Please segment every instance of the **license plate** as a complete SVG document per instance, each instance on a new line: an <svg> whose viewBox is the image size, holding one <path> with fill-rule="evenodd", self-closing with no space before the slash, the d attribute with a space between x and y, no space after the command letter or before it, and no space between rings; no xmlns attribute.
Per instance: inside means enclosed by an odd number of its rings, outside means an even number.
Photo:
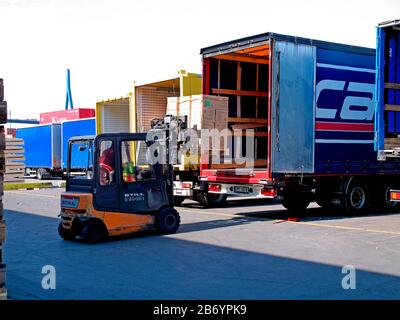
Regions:
<svg viewBox="0 0 400 320"><path fill-rule="evenodd" d="M234 188L234 192L239 193L249 193L249 187L239 186L235 186Z"/></svg>

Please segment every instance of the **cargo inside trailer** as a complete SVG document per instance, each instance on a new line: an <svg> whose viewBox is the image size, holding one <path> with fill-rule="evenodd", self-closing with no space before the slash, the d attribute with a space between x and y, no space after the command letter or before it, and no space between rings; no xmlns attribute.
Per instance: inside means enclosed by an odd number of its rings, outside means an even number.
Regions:
<svg viewBox="0 0 400 320"><path fill-rule="evenodd" d="M268 158L269 142L268 135L269 115L270 67L270 44L265 43L252 47L238 49L204 58L203 62L205 79L204 83L203 92L211 95L224 96L229 98L229 106L228 125L230 130L243 130L241 134L243 147L241 155L245 156L245 130L250 129L254 130L254 153L255 157L254 168L267 168L269 163ZM238 165L227 165L223 164L219 165L211 164L212 169L238 167ZM233 143L232 148L232 154L235 146Z"/></svg>
<svg viewBox="0 0 400 320"><path fill-rule="evenodd" d="M383 28L385 42L383 41L384 48L382 57L384 61L383 77L384 81L384 94L383 98L384 110L385 134L384 148L387 150L400 147L400 68L400 29L399 25L394 25Z"/></svg>

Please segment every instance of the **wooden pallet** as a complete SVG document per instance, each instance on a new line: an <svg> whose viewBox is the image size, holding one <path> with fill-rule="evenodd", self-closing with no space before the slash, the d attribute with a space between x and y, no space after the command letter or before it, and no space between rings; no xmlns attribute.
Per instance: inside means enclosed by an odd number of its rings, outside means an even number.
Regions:
<svg viewBox="0 0 400 320"><path fill-rule="evenodd" d="M4 150L5 162L5 167L4 182L14 182L23 181L23 178L25 170L25 166L24 161L25 161L24 152L24 140L15 138L6 138L6 149Z"/></svg>

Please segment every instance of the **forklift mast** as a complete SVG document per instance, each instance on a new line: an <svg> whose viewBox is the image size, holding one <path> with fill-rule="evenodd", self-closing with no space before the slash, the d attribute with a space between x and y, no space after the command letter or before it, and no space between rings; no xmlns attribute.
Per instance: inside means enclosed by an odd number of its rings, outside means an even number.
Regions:
<svg viewBox="0 0 400 320"><path fill-rule="evenodd" d="M169 199L173 204L173 187L174 175L172 166L179 163L178 155L180 146L185 142L184 130L187 129L187 116L179 116L167 115L163 118L156 118L151 121L151 128L147 134L146 138L148 142L156 142L160 144L164 150L166 162L164 170L167 176L166 179L168 188L167 189Z"/></svg>

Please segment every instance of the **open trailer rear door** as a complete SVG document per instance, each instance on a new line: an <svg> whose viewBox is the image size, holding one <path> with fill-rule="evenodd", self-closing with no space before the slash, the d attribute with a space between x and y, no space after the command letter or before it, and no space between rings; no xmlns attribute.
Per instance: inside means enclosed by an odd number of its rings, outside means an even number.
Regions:
<svg viewBox="0 0 400 320"><path fill-rule="evenodd" d="M272 154L272 173L313 173L314 169L314 129L315 107L315 72L316 50L314 46L293 43L282 41L275 41L273 48L273 77L272 100L272 108L271 112L272 118L272 146L271 150Z"/></svg>

